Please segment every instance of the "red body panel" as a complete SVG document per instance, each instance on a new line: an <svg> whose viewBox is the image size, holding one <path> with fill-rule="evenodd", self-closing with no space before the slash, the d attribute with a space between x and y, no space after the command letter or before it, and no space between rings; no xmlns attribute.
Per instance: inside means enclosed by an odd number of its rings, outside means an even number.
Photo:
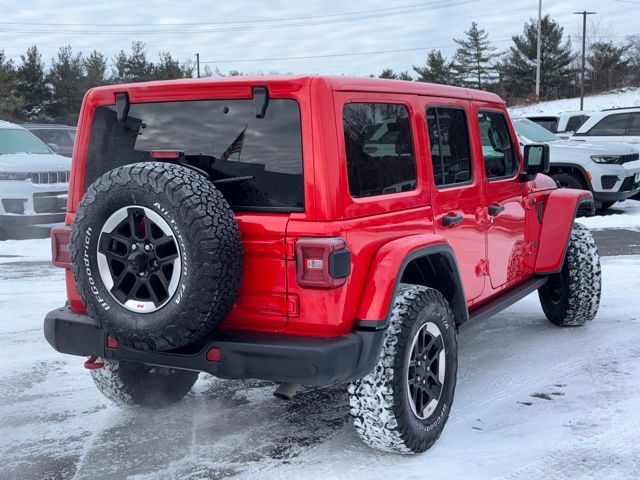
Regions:
<svg viewBox="0 0 640 480"><path fill-rule="evenodd" d="M558 271L562 266L568 237L571 230L578 204L582 198L591 197L591 193L587 191L570 189L558 189L551 192L545 202L542 227L540 237L540 247L535 266L536 273L545 273Z"/></svg>
<svg viewBox="0 0 640 480"><path fill-rule="evenodd" d="M525 184L515 178L494 182L487 182L477 120L477 108L492 108L507 113L503 102L494 94L459 88L410 82L335 77L293 76L185 80L102 87L88 91L82 106L73 161L67 220L69 225L83 193L90 129L96 107L114 103L114 94L127 91L131 103L186 100L251 98L253 86L267 86L271 98L294 98L301 107L305 211L291 214L237 213L244 249L244 276L236 305L221 327L320 336L338 336L352 331L355 319L382 320L388 313L399 268L408 254L423 247L438 244L450 245L456 256L469 307L474 308L528 278L535 271L555 269L564 249L556 250L566 242L571 215L575 210L577 193L554 191L545 204L545 211L564 212L546 216L540 241L543 245L536 260L540 224L537 218L537 204L548 196L550 187L542 180ZM409 109L418 184L413 191L355 199L349 195L342 118L343 105L350 102L372 102L401 103ZM468 119L474 175L472 184L439 190L434 185L425 109L430 104L464 107ZM302 288L297 284L294 244L301 237L343 237L351 253L351 273L344 285L333 289ZM68 269L67 292L72 310L84 310ZM460 213L464 220L454 228L442 227L442 216ZM505 211L491 223L486 211L493 202L505 204Z"/></svg>

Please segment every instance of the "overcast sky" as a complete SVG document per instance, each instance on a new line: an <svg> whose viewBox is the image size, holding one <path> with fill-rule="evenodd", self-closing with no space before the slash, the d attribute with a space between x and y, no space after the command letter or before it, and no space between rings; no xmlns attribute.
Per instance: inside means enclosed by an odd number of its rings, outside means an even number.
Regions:
<svg viewBox="0 0 640 480"><path fill-rule="evenodd" d="M108 0L99 3L83 0L0 0L0 49L17 62L28 46L38 44L47 65L61 45L70 44L76 52L97 49L111 58L121 49L128 50L132 40L147 42L149 57L155 61L160 51L169 51L181 60L194 59L194 54L199 51L201 61L224 71L315 73L365 75L379 72L386 66L397 71L410 70L413 64L422 64L429 48L439 48L448 56L456 49L452 37L460 38L473 19L490 34L490 39L499 50L507 49L512 35L521 32L524 21L537 16L538 0L405 0L394 2L380 0L344 1L302 1L284 0L262 1L213 1L209 0L143 1ZM572 12L585 9L599 12L589 20L608 39L621 42L626 35L640 33L640 0L543 0L543 14L549 13L565 27L565 32L577 42L582 19ZM311 56L315 58L281 58Z"/></svg>

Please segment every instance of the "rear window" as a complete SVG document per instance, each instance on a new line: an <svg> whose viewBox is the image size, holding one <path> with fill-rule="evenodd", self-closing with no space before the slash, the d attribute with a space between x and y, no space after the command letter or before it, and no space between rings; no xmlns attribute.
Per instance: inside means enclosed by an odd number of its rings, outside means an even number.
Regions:
<svg viewBox="0 0 640 480"><path fill-rule="evenodd" d="M589 131L586 135L593 136L624 136L631 117L630 112L625 114L613 114L606 117L601 120L593 127Z"/></svg>
<svg viewBox="0 0 640 480"><path fill-rule="evenodd" d="M416 190L416 171L411 129L408 111L404 105L387 103L352 103L344 106L343 117L347 169L350 195L354 198L361 198Z"/></svg>
<svg viewBox="0 0 640 480"><path fill-rule="evenodd" d="M530 120L537 124L554 133L558 132L558 117L530 117Z"/></svg>
<svg viewBox="0 0 640 480"><path fill-rule="evenodd" d="M126 122L117 121L115 105L99 107L95 113L91 132L86 179L87 186L105 172L126 164L153 160L150 153L155 150L168 150L184 152L181 161L207 172L234 210L269 211L302 211L304 207L300 111L297 101L289 99L270 99L264 118L256 118L253 101L248 100L216 100L131 104ZM227 179L222 183L215 182Z"/></svg>

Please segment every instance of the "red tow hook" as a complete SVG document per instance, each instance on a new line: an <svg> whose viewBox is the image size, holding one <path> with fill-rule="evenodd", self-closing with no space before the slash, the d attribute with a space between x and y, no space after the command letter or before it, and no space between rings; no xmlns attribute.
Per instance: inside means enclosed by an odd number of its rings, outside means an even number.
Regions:
<svg viewBox="0 0 640 480"><path fill-rule="evenodd" d="M94 356L90 356L86 361L84 364L84 368L91 370L99 369L104 367L104 362L102 361L97 361L98 357Z"/></svg>

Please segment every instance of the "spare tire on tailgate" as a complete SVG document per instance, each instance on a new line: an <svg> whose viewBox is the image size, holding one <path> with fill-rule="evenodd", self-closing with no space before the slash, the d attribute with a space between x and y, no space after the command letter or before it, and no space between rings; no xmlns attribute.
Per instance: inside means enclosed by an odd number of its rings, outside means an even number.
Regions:
<svg viewBox="0 0 640 480"><path fill-rule="evenodd" d="M108 172L96 180L88 189L78 206L72 229L71 262L76 285L90 316L100 321L103 328L123 345L144 350L169 350L189 344L209 333L226 317L235 302L241 278L242 252L239 229L228 203L211 182L193 170L173 164L150 162L126 165Z"/></svg>

